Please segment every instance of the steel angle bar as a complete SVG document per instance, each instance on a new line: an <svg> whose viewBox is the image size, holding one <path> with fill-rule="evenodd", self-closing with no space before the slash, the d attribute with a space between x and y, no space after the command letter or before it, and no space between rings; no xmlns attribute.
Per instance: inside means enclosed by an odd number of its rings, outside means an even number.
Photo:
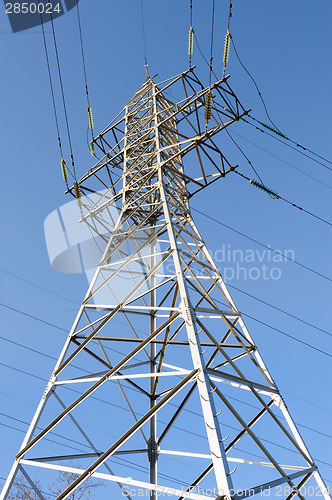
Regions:
<svg viewBox="0 0 332 500"><path fill-rule="evenodd" d="M232 498L235 500L240 500L247 497L256 495L268 489L274 488L277 486L286 482L292 481L297 478L309 473L310 474L316 471L316 467L311 467L313 468L303 470L298 472L267 483L262 484L262 485L251 488L245 490L240 493L235 494Z"/></svg>
<svg viewBox="0 0 332 500"><path fill-rule="evenodd" d="M159 495L167 496L168 493L172 492L175 496L179 495L183 495L183 498L187 498L191 500L211 500L211 496L204 495L187 492L177 487L171 485L153 484L146 482L135 480L127 477L115 476L98 472L94 472L91 476L98 479L102 479L112 481L120 481L124 484L131 485L138 488L154 491ZM75 474L82 474L83 469L59 465L34 462L31 460L22 460L21 463L26 465L67 472ZM67 497L58 496L57 500L62 500Z"/></svg>
<svg viewBox="0 0 332 500"><path fill-rule="evenodd" d="M55 419L42 431L25 446L18 454L16 458L19 459L41 439L61 421L64 417L70 413L92 393L96 390L124 365L134 357L154 338L158 335L173 321L179 316L179 313L175 313L149 336L138 346L126 356L103 376L102 379L97 382L71 404Z"/></svg>
<svg viewBox="0 0 332 500"><path fill-rule="evenodd" d="M65 490L59 495L57 500L63 500L69 496L75 489L87 479L103 464L134 434L147 422L171 399L186 385L192 380L198 372L198 369L194 369L162 399L152 408L121 437L90 466Z"/></svg>
<svg viewBox="0 0 332 500"><path fill-rule="evenodd" d="M140 288L143 283L147 280L150 275L156 271L169 256L173 252L171 250L165 254L163 258L159 260L155 267L148 272L147 274L131 291L116 308L113 309L107 316L80 345L58 368L54 373L54 376L57 376L76 356L90 341L116 313L120 310L125 302L129 298L134 294L136 290Z"/></svg>
<svg viewBox="0 0 332 500"><path fill-rule="evenodd" d="M28 482L35 493L40 500L46 500L44 496L42 494L40 490L37 486L32 480L25 470L20 464L18 468Z"/></svg>
<svg viewBox="0 0 332 500"><path fill-rule="evenodd" d="M214 389L215 387L215 392L224 403L231 412L242 426L242 427L246 429L248 434L255 442L267 458L273 464L275 468L285 480L284 482L288 482L288 484L292 487L294 486L292 482L282 469L277 462L248 425L245 422L239 414L229 402L226 398L218 389L212 382L211 384ZM305 500L302 495L298 494L298 495L301 500Z"/></svg>
<svg viewBox="0 0 332 500"><path fill-rule="evenodd" d="M268 395L272 397L272 393L275 394L279 394L279 391L277 389L269 387L254 381L249 380L245 378L240 377L216 370L217 369L207 368L206 370L212 380L218 381L225 382L225 379L235 383L239 385L239 387L244 388L241 386L246 386L246 388L254 388L258 391ZM261 401L263 405L263 400L261 400Z"/></svg>
<svg viewBox="0 0 332 500"><path fill-rule="evenodd" d="M173 372L163 372L159 374L144 373L123 375L115 375L109 379L110 381L134 379L136 378L140 379L141 378L153 378L175 376L183 375L189 373L190 370L184 369ZM94 375L96 376L84 377L72 379L58 381L53 385L63 385L75 383L91 382L98 381L103 377Z"/></svg>

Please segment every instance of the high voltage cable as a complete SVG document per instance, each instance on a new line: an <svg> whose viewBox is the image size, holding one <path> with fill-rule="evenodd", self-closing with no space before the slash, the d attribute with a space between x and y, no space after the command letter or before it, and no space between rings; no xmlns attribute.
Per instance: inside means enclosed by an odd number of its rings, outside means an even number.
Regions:
<svg viewBox="0 0 332 500"><path fill-rule="evenodd" d="M225 130L230 138L237 148L241 153L247 161L250 166L262 184L264 186L265 186L264 183L261 178L254 166L242 149L237 143L234 139L229 131L228 131L226 127Z"/></svg>
<svg viewBox="0 0 332 500"><path fill-rule="evenodd" d="M332 282L332 278L329 277L299 262L292 258L287 256L281 252L272 248L272 247L268 246L249 236L233 228L203 212L195 208L191 207L191 210L193 210L207 218L228 229L240 235L271 251L298 265L298 266L302 267L315 274L327 280Z"/></svg>
<svg viewBox="0 0 332 500"><path fill-rule="evenodd" d="M330 356L329 354L321 350L286 333L251 316L245 313L240 313L274 330L299 342L304 344L309 347L311 347L321 352ZM52 359L56 360L56 358L47 354L41 352L28 347L20 343L1 337L0 338L8 342L29 350ZM91 373L90 372L73 364L70 365L73 367L79 369L87 373ZM115 351L117 350L110 348L108 349L122 354L124 354L119 351ZM224 305L227 305L217 299L213 299L216 301ZM39 321L44 321L35 317L31 316L30 317ZM10 365L3 365L6 366L10 369ZM62 330L64 330L59 327L55 327ZM22 311L17 310L18 313ZM55 326L54 324L50 326ZM240 291L242 290L236 289ZM328 332L324 332L329 334ZM237 287L232 287L235 288Z"/></svg>
<svg viewBox="0 0 332 500"><path fill-rule="evenodd" d="M288 200L276 193L267 188L266 187L258 173L252 163L234 139L230 133L227 129L225 129L228 135L232 141L246 159L249 164L259 179L261 183L261 185L255 181L242 174L238 171L235 170L235 173L240 176L249 181L254 185L260 188L268 193L270 197L282 200L291 205L299 210L304 212L313 217L331 226L332 224L326 220Z"/></svg>
<svg viewBox="0 0 332 500"><path fill-rule="evenodd" d="M295 169L301 173L301 174L305 175L332 190L332 186L329 185L310 174L302 170L291 163L278 156L266 149L260 146L254 142L243 136L237 133L232 130L232 134L237 136L255 146L270 155L284 163Z"/></svg>
<svg viewBox="0 0 332 500"><path fill-rule="evenodd" d="M79 2L77 2L77 16L79 32L80 41L82 58L83 71L85 84L85 89L87 101L88 124L87 133L87 143L92 156L96 156L94 149L94 142L93 144L94 136L94 128L93 123L92 112L90 104L89 92L88 88L87 73L85 57L83 39L81 21L79 5ZM92 141L90 142L88 137L89 129L91 129Z"/></svg>
<svg viewBox="0 0 332 500"><path fill-rule="evenodd" d="M332 171L332 168L331 168L294 147L281 140L281 139L273 135L242 118L242 120L264 133L272 137L287 146L310 159L315 162ZM253 81L264 106L265 111L269 120L275 128L279 134L283 135L278 128L271 119L269 114L264 100L255 81L248 71L240 61L238 54L235 47L234 41L232 37L230 37L235 52L238 58L241 65L242 65ZM286 139L299 147L304 150L309 152L319 158L331 164L332 164L332 161L329 160L309 149L299 144L295 141L285 136ZM206 64L210 66L208 61L204 55L199 45L198 39L194 31L193 33L194 37L198 50ZM252 119L259 123L263 123L249 115L248 116ZM212 68L212 72L216 79L218 79L216 74Z"/></svg>
<svg viewBox="0 0 332 500"><path fill-rule="evenodd" d="M77 302L53 291L38 284L23 278L8 271L0 268L0 272L4 273L14 278L24 282L41 290L46 292L63 299L77 305L79 305Z"/></svg>
<svg viewBox="0 0 332 500"><path fill-rule="evenodd" d="M270 133L266 130L264 130L261 128L245 119L241 118L241 120L255 128L261 132L273 138L279 142L283 144L297 152L313 161L318 164L319 164L332 172L332 168L317 160L313 158L309 155L298 149L290 144L289 143L285 142L275 135ZM252 119L254 117L250 116L251 120ZM315 155L318 156L320 155Z"/></svg>
<svg viewBox="0 0 332 500"><path fill-rule="evenodd" d="M329 332L300 318L299 317L292 314L257 297L243 290L242 290L235 286L228 283L227 286L233 288L238 291L270 307L303 323L332 337L332 333Z"/></svg>
<svg viewBox="0 0 332 500"><path fill-rule="evenodd" d="M211 77L213 66L213 48L214 34L214 30L215 10L215 0L212 0L212 8L211 27L211 33L210 52L210 59L209 82L209 87L211 84Z"/></svg>
<svg viewBox="0 0 332 500"><path fill-rule="evenodd" d="M79 2L77 2L77 15L79 31L81 49L83 68L84 78L85 82L85 86L87 101L88 107L90 107L89 92L88 88L87 75L86 65L85 58L83 40L82 30L79 6Z"/></svg>
<svg viewBox="0 0 332 500"><path fill-rule="evenodd" d="M248 75L254 84L264 107L266 115L271 123L275 128L278 133L288 141L294 144L305 151L307 151L321 159L331 164L332 164L332 161L331 161L324 157L307 148L293 140L281 133L279 129L272 120L270 116L265 102L258 86L255 80L240 58L235 45L233 38L231 36L231 42L233 46L234 51L239 62L242 67ZM267 126L250 115L248 116L262 125L263 126ZM324 166L330 170L332 169L318 162L319 163ZM311 159L315 161L312 157ZM299 152L301 151L296 150Z"/></svg>
<svg viewBox="0 0 332 500"><path fill-rule="evenodd" d="M58 495L47 492L40 490L40 492L46 495L49 495L55 498L58 496ZM13 484L18 486L20 487L22 486L19 482L15 481L13 481ZM4 481L8 480L6 479L8 478L5 478L1 476L0 475L0 479ZM14 429L19 431L21 430L18 429Z"/></svg>
<svg viewBox="0 0 332 500"><path fill-rule="evenodd" d="M48 381L47 380L29 372L19 369L10 366L0 362L0 365L4 366L23 373L30 376L34 378L40 379L44 381ZM115 406L126 411L130 411L128 408L120 405L116 405L109 401L98 398L92 395L91 398L104 403L111 406ZM191 435L195 435L204 439L207 437L196 432L183 428L173 425L176 429L190 433ZM264 438L260 438L261 440L269 443L292 452L296 452L296 450L289 448ZM318 459L314 458L315 461L332 467L332 464ZM74 389L68 387L64 387L74 393L81 394L80 392ZM221 424L223 425L239 432L239 429L236 428L227 424ZM197 414L197 413L191 410L185 408L182 410L190 413ZM179 408L174 403L170 405ZM159 421L162 423L167 424L167 422ZM250 455L253 453L246 452ZM136 390L131 388L127 387L129 389ZM246 401L242 403L247 404ZM137 414L141 414L138 411ZM67 439L64 436L63 439Z"/></svg>
<svg viewBox="0 0 332 500"><path fill-rule="evenodd" d="M64 112L66 124L69 144L71 157L73 171L75 180L77 179L75 166L73 152L69 123L66 104L63 84L61 70L58 50L54 26L53 17L51 13L51 23L53 38L56 57L58 72L60 84Z"/></svg>
<svg viewBox="0 0 332 500"><path fill-rule="evenodd" d="M55 325L39 318L12 307L0 302L0 306L4 307L16 312L24 315L30 318L48 325L65 332L67 333L69 332L65 329L61 327ZM320 352L330 357L332 357L330 354L308 343L306 343L299 339L295 337L293 337L270 325L266 324L266 326L270 327L272 329L288 336L292 338L292 339L308 346L308 347ZM261 321L253 317L249 316L250 318L255 320L256 321L261 322Z"/></svg>
<svg viewBox="0 0 332 500"><path fill-rule="evenodd" d="M58 139L58 143L60 152L61 162L62 166L64 161L63 156L63 152L61 138L59 123L57 112L56 105L54 90L50 66L50 62L49 58L47 45L46 38L42 13L40 13L41 25L43 37L44 48L47 66L50 86L54 114L56 125ZM73 178L74 176L70 169L68 169ZM40 0L38 0L38 5L40 4ZM67 180L65 178L66 182L67 184Z"/></svg>
<svg viewBox="0 0 332 500"><path fill-rule="evenodd" d="M271 329L276 331L281 334L292 339L325 355L332 358L332 354L318 348L317 347L289 334L260 320L244 312L239 311L241 315L246 316L251 319ZM221 301L219 299L213 298L213 300L225 306L227 306L228 305Z"/></svg>
<svg viewBox="0 0 332 500"><path fill-rule="evenodd" d="M235 170L234 172L246 180L250 182L254 185L264 190L269 194L273 194L275 198L280 199L301 211L302 211L316 219L332 227L332 223L313 213L288 200L282 196L278 194L273 192L269 189L262 185L261 186L256 182L238 171Z"/></svg>
<svg viewBox="0 0 332 500"><path fill-rule="evenodd" d="M53 360L57 361L57 359L53 356L37 350L31 348L25 345L3 337L0 337L0 339L27 350L31 351L35 353ZM324 436L332 439L331 435L316 430L312 428L299 423L295 424L305 428L306 428L314 432L324 435ZM227 396L232 399L259 410L257 406L251 404L233 397L231 396ZM81 370L87 373L92 375L93 373L78 366L71 364L70 366L77 369ZM186 409L185 411L196 414L196 415L201 416L201 415L190 410ZM221 301L215 300L224 305ZM130 387L128 387L128 389L133 389ZM9 365L5 366L9 368Z"/></svg>
<svg viewBox="0 0 332 500"><path fill-rule="evenodd" d="M146 45L145 26L144 17L143 2L144 1L140 0L141 17L142 31L143 40L144 58L144 63L146 75L146 77L147 79L149 75L148 68L147 54Z"/></svg>
<svg viewBox="0 0 332 500"><path fill-rule="evenodd" d="M239 62L242 67L248 75L254 84L264 107L265 111L266 114L269 120L276 129L280 132L276 125L275 124L272 120L270 116L266 105L258 86L254 78L253 77L244 65L241 60L236 49L234 41L232 35L231 37L231 41L234 51Z"/></svg>
<svg viewBox="0 0 332 500"><path fill-rule="evenodd" d="M307 148L293 140L283 134L278 129L276 130L280 133L276 135L281 135L284 139L294 144L305 151L307 151L328 163L332 164L332 161L331 161L324 157ZM259 123L263 126L269 128L268 126L259 120L253 117L252 115L248 115L250 118ZM326 166L326 168L327 168L332 169ZM274 132L273 128L272 131Z"/></svg>
<svg viewBox="0 0 332 500"><path fill-rule="evenodd" d="M247 295L256 300L263 303L268 306L277 310L282 313L291 317L317 330L332 336L332 334L329 332L304 320L303 319L288 312L253 295L245 291L234 286L234 285L229 284L226 286L234 288L242 293ZM62 295L58 294L51 290L43 287L35 283L25 279L12 273L6 271L0 268L0 272L3 272L14 278L18 279L24 282L42 290L65 300L74 304L79 305L79 303L68 298ZM34 316L33 319L37 319Z"/></svg>
<svg viewBox="0 0 332 500"><path fill-rule="evenodd" d="M232 0L230 0L229 5L229 9L227 26L227 30L225 38L224 46L223 63L223 67L222 78L224 78L226 70L226 66L229 58L230 38L231 40L230 31L230 22L232 15Z"/></svg>

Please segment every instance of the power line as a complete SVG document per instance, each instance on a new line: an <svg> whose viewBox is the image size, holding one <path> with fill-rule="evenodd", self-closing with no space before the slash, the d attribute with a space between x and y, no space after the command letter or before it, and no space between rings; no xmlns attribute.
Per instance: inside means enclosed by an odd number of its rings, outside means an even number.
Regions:
<svg viewBox="0 0 332 500"><path fill-rule="evenodd" d="M40 490L42 494L47 495L49 495L55 498L58 496L58 495L47 492ZM18 486L21 487L22 485L16 481L13 481L13 484ZM0 477L1 480L6 481L7 479L1 476ZM18 429L17 429L15 430L20 430Z"/></svg>
<svg viewBox="0 0 332 500"><path fill-rule="evenodd" d="M51 95L52 99L53 109L55 120L58 139L58 143L60 152L61 162L63 158L63 153L61 137L59 123L56 106L55 96L52 78L50 66L50 62L49 57L47 45L46 38L42 13L40 13L41 25L43 37L44 48L47 66ZM68 169L73 178L74 176L70 169ZM38 0L38 7L41 1Z"/></svg>
<svg viewBox="0 0 332 500"><path fill-rule="evenodd" d="M255 80L251 74L247 69L241 60L235 46L235 45L232 35L231 37L231 42L233 46L234 51L239 62L242 67L248 75L252 81L257 91L265 110L265 112L269 120L275 128L279 131L279 130L272 120L270 116L266 105L258 86Z"/></svg>
<svg viewBox="0 0 332 500"><path fill-rule="evenodd" d="M62 331L68 333L68 330L39 318L32 315L16 308L12 307L0 302L0 306L4 307L8 309L18 313L35 320L52 327Z"/></svg>
<svg viewBox="0 0 332 500"><path fill-rule="evenodd" d="M294 147L286 143L279 138L273 135L251 123L243 118L241 120L249 124L257 129L275 139L294 150L310 159L315 162L332 171L332 168L331 168ZM260 92L255 80L249 72L244 66L239 57L235 47L234 41L232 37L230 37L235 53L238 58L240 63L248 74L252 80L255 85L259 95L262 102L267 116L269 120L275 128L277 132L283 136L283 135L278 128L274 123L271 118L268 112L267 107L261 93ZM295 141L284 136L286 140L287 140L295 144L302 149L309 152L319 158L331 164L332 162L329 160L309 149L299 144ZM194 31L194 36L198 50L206 64L210 66L208 61L200 48L196 34ZM261 122L250 115L247 115L252 119L256 121L261 124ZM216 79L218 79L216 74L212 69L212 72Z"/></svg>
<svg viewBox="0 0 332 500"><path fill-rule="evenodd" d="M332 161L331 161L324 157L307 148L293 140L283 134L277 129L278 135L280 135L286 140L294 144L305 151L307 151L317 157L327 162L328 163L332 164ZM259 123L264 127L267 127L267 125L255 118L251 115L248 115L251 119ZM331 170L332 170L332 169L320 163L322 165Z"/></svg>
<svg viewBox="0 0 332 500"><path fill-rule="evenodd" d="M229 284L226 286L233 288L238 291L270 307L303 323L307 325L332 337L331 333L304 320L284 310L265 301L249 293L234 286L234 285Z"/></svg>
<svg viewBox="0 0 332 500"><path fill-rule="evenodd" d="M309 155L299 150L295 147L285 142L275 135L270 133L267 131L243 118L241 118L241 120L263 133L271 137L279 142L306 157L329 170L332 171L332 168L317 160L313 158ZM248 116L252 119L254 118L250 116Z"/></svg>
<svg viewBox="0 0 332 500"><path fill-rule="evenodd" d="M332 186L329 185L304 171L297 167L293 164L285 160L279 156L264 148L260 146L254 142L243 136L233 131L232 130L232 134L237 136L255 146L270 155L300 172L301 173L323 185L332 190Z"/></svg>
<svg viewBox="0 0 332 500"><path fill-rule="evenodd" d="M86 65L83 40L83 39L80 14L79 6L79 2L77 2L77 15L79 32L81 49L83 67L83 71L85 83L85 87L87 100L88 107L90 107L89 92L88 88L87 75Z"/></svg>
<svg viewBox="0 0 332 500"><path fill-rule="evenodd" d="M282 196L278 194L276 196L272 196L278 199L280 199L297 209L304 212L314 218L332 227L332 223L331 223L325 219L311 212L288 200ZM252 180L248 177L236 170L234 170L235 173L250 182L252 182ZM268 194L272 191L268 190L262 183L262 187L266 188L264 189Z"/></svg>
<svg viewBox="0 0 332 500"><path fill-rule="evenodd" d="M244 152L234 139L229 131L228 131L226 127L225 130L230 138L237 148L241 153L247 161L250 166L262 184L264 187L265 185L257 171L252 163Z"/></svg>
<svg viewBox="0 0 332 500"><path fill-rule="evenodd" d="M215 9L215 0L212 0L212 9L211 28L211 33L210 52L210 61L209 68L210 66L209 73L209 87L211 84L211 77L213 66L213 49L214 33L214 29Z"/></svg>
<svg viewBox="0 0 332 500"><path fill-rule="evenodd" d="M16 342L10 339L7 339L1 336L0 339L35 353L48 358L56 361L57 359L50 355L22 344L23 343ZM332 437L327 434L321 432L306 426L302 424L296 424L306 428L314 432L317 432L326 436L332 438ZM91 372L73 364L71 364L72 367L83 371L87 373L92 374ZM237 399L233 397L231 398L253 407L259 409L253 405ZM240 313L251 318L261 323L260 321L244 313ZM223 305L227 305L217 299L212 299ZM265 325L271 328L275 328L269 325ZM3 365L9 368L10 368L10 365ZM114 405L122 408L124 408L118 405ZM233 287L240 291L237 287ZM114 350L111 347L110 350ZM256 297L251 296L255 299ZM135 390L137 389L132 389ZM188 411L190 410L185 410Z"/></svg>
<svg viewBox="0 0 332 500"><path fill-rule="evenodd" d="M47 380L42 378L36 375L16 368L11 366L0 363L0 365L6 366L8 368L19 371L34 378L40 379L45 381ZM91 398L99 401L111 406L115 406L124 410L129 411L127 408L120 405L116 405L112 402L101 399L94 396ZM201 438L206 439L206 437L196 432L177 426L173 426L179 430L187 432L192 435L196 435L196 436ZM297 452L292 449L279 444L268 440L264 438L260 438L261 440L269 443L292 452ZM332 464L318 459L314 458L315 461L323 464L332 467ZM223 425L239 432L239 429L224 423L221 425ZM81 394L80 392L75 390L71 388L65 387L66 389L76 393ZM184 411L195 414L201 416L195 412L184 408ZM167 423L160 420L160 423L166 424ZM179 407L174 404L171 405L177 408ZM246 452L251 455L251 452ZM242 402L246 405L248 403ZM129 388L135 390L137 389ZM68 439L64 437L63 439Z"/></svg>
<svg viewBox="0 0 332 500"><path fill-rule="evenodd" d="M233 38L231 36L231 41L237 58L240 64L245 71L248 75L254 84L264 107L266 115L271 123L275 128L277 132L283 136L287 141L291 142L300 148L329 163L332 164L332 162L326 158L305 147L281 133L279 129L272 120L270 116L265 102L257 84L255 80L240 58L235 45ZM264 126L264 124L250 115L249 117ZM323 164L319 162L317 162L324 166L330 170L332 169ZM317 161L312 158L310 159ZM299 152L301 151L296 150Z"/></svg>
<svg viewBox="0 0 332 500"><path fill-rule="evenodd" d="M146 44L145 25L144 17L143 2L144 1L140 0L141 15L142 31L143 40L144 58L144 63L146 75L146 77L147 79L149 75L148 68L147 53Z"/></svg>
<svg viewBox="0 0 332 500"><path fill-rule="evenodd" d="M298 342L327 356L332 358L332 354L318 348L317 347L289 334L260 320L244 312L239 311L241 315L246 316L263 325L273 330ZM213 300L225 306L227 306L228 305L219 300L215 298L213 298Z"/></svg>
<svg viewBox="0 0 332 500"><path fill-rule="evenodd" d="M304 268L313 273L327 280L332 282L331 278L299 262L292 258L287 256L281 252L272 248L272 247L268 246L249 236L237 230L206 214L195 208L191 207L191 210L193 210L207 218L228 229L261 246L279 255L303 268Z"/></svg>
<svg viewBox="0 0 332 500"><path fill-rule="evenodd" d="M74 304L78 305L78 303L68 298L49 289L35 283L12 273L0 268L0 272L4 273L14 278L26 283L39 289L43 291L63 299Z"/></svg>
<svg viewBox="0 0 332 500"><path fill-rule="evenodd" d="M56 57L58 72L60 84L64 112L66 124L69 144L71 157L73 171L75 180L77 179L74 160L72 144L70 130L68 117L65 96L61 70L56 38L54 26L53 17L51 13L51 23L53 38Z"/></svg>

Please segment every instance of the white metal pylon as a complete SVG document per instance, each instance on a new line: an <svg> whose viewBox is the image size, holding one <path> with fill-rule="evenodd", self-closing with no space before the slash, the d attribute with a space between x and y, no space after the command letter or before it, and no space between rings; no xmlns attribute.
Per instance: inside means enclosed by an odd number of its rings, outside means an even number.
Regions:
<svg viewBox="0 0 332 500"><path fill-rule="evenodd" d="M74 472L78 476L57 498L61 500L69 497L84 481L94 476L122 489L112 492L112 498L136 496L137 489L145 489L153 499L162 492L179 499L239 499L267 493L289 500L295 496L303 500L310 496L309 487L313 481L326 500L330 495L246 326L191 216L188 198L235 168L230 165L213 139L216 134L247 113L228 84L228 77L205 88L191 69L159 84L149 77L122 112L94 140L103 157L79 182L82 194L82 220L104 243L103 255L1 494L1 500L8 498L17 472L22 471L40 499L45 498L32 478L43 470ZM61 453L47 439L53 432L86 448L73 454L70 443ZM168 96L178 91L178 85L184 97L175 104ZM206 111L206 98L213 92L211 116ZM127 414L120 413L121 401L127 405ZM122 456L131 457L131 462L118 462ZM180 478L174 478L179 472L178 458L182 460ZM198 474L192 472L192 466L202 471ZM99 410L101 400L108 405ZM115 206L120 214L114 219ZM100 437L97 427L106 433Z"/></svg>

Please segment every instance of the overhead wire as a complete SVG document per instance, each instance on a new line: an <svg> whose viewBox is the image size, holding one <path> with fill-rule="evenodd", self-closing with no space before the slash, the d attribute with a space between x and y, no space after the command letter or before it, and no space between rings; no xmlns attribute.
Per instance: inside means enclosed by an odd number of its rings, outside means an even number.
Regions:
<svg viewBox="0 0 332 500"><path fill-rule="evenodd" d="M332 227L332 223L321 217L309 211L298 205L278 194L273 192L267 188L263 185L261 186L253 180L248 177L240 172L236 170L234 170L235 173L246 180L266 191L270 194L271 193L273 193L274 197L283 201L298 209L299 210L304 212L310 216Z"/></svg>
<svg viewBox="0 0 332 500"><path fill-rule="evenodd" d="M298 143L292 139L291 139L282 133L277 129L278 134L276 135L281 135L281 137L290 142L294 144L305 151L307 151L328 163L332 164L332 161L331 161L324 157L320 155ZM260 124L261 125L267 128L268 128L275 133L275 131L268 126L266 124L255 118L252 115L248 114L249 117Z"/></svg>
<svg viewBox="0 0 332 500"><path fill-rule="evenodd" d="M4 307L8 309L24 315L42 323L65 332L67 333L67 330L64 329L46 321L17 309L0 302L0 306ZM311 348L324 354L330 357L332 357L332 355L312 345L313 344L306 343L296 337L291 336L280 330L275 327L266 324L266 326L268 326L272 329L281 333L289 337L294 338L292 339L299 342L299 343L307 345L307 347ZM256 318L249 316L256 321L261 322L261 321Z"/></svg>
<svg viewBox="0 0 332 500"><path fill-rule="evenodd" d="M79 1L76 5L77 11L77 15L79 35L80 41L82 60L83 72L85 85L85 89L87 102L88 124L87 131L87 144L90 152L92 156L96 157L94 146L94 127L92 113L92 109L90 103L90 99L88 85L87 72L87 68L85 54L82 29L81 18L80 14ZM89 141L89 130L91 130L91 135L92 139L93 140Z"/></svg>
<svg viewBox="0 0 332 500"><path fill-rule="evenodd" d="M187 429L173 425L176 429L187 432L192 435L205 439L206 437L190 429ZM292 452L296 453L297 451L287 447L275 442L268 440L264 438L260 438L261 440L269 443ZM114 406L113 402L101 399L91 395L91 398L111 406ZM30 376L41 380L46 381L46 380L36 375L26 371L18 369L18 371ZM332 467L330 463L314 458L315 461L331 467ZM202 417L203 416L191 410L185 408L182 410ZM64 387L70 391L80 394L80 392L74 389L68 387ZM234 430L238 431L240 430L236 428L227 424L222 424L226 427L228 427ZM16 368L10 366L0 362L0 366L4 366L16 370ZM131 411L125 407L121 405L115 405L116 406L127 411ZM171 406L178 408L177 404L171 404ZM245 452L250 455L259 456L249 452ZM241 403L248 404L242 400ZM160 423L165 423L167 422L160 421ZM135 391L137 389L129 388ZM228 396L232 399L236 399L235 398ZM239 448L234 447L235 450ZM67 439L64 436L63 439ZM239 451L246 451L242 450Z"/></svg>
<svg viewBox="0 0 332 500"><path fill-rule="evenodd" d="M252 184L267 192L271 198L278 199L282 200L301 211L302 211L311 216L331 226L332 228L332 223L313 213L288 200L282 196L274 192L270 189L266 187L262 180L257 171L248 157L237 143L228 130L225 128L228 135L232 141L246 159L249 164L261 182L261 186L258 183L236 170L234 172L250 182Z"/></svg>
<svg viewBox="0 0 332 500"><path fill-rule="evenodd" d="M322 185L326 186L327 188L332 189L332 186L329 185L312 175L295 166L295 165L289 162L277 155L266 149L249 139L232 130L232 135L235 135L242 139L258 148L271 156L272 156L280 161L293 168L302 174L314 180Z"/></svg>
<svg viewBox="0 0 332 500"><path fill-rule="evenodd" d="M310 327L322 332L332 337L332 333L304 320L274 305L267 302L262 299L255 296L235 286L228 283L227 286L232 288L258 301L292 318L297 320Z"/></svg>
<svg viewBox="0 0 332 500"><path fill-rule="evenodd" d="M238 52L237 52L233 37L231 35L230 39L236 56L240 64L252 81L256 89L262 103L264 107L266 115L273 126L280 132L278 128L272 120L270 116L266 105L262 95L258 86L255 80L251 74L245 66L239 56Z"/></svg>
<svg viewBox="0 0 332 500"><path fill-rule="evenodd" d="M147 79L149 75L148 68L147 51L146 44L145 25L144 17L143 2L143 0L140 0L141 16L142 31L143 41L144 59L144 63L146 75L146 77Z"/></svg>
<svg viewBox="0 0 332 500"><path fill-rule="evenodd" d="M229 58L230 40L230 23L232 15L232 0L230 0L229 5L228 19L227 26L227 30L225 38L224 46L223 63L223 67L222 78L224 78L226 70L226 66Z"/></svg>
<svg viewBox="0 0 332 500"><path fill-rule="evenodd" d="M49 53L48 52L46 37L43 18L41 11L40 14L42 32L44 48L47 66L51 95L56 126L58 141L59 148L61 161L61 167L63 174L64 179L66 183L68 189L68 179L65 173L65 166L64 168L65 163L62 145L60 130L59 121L57 112L55 96L50 65ZM74 176L70 169L68 169L73 178ZM38 0L38 5L40 4L40 0Z"/></svg>
<svg viewBox="0 0 332 500"><path fill-rule="evenodd" d="M264 187L264 183L261 178L254 166L248 157L234 139L229 131L228 131L226 127L225 130L227 134L231 140L247 161L250 166Z"/></svg>
<svg viewBox="0 0 332 500"><path fill-rule="evenodd" d="M314 346L305 342L282 331L268 324L263 322L252 316L251 316L244 312L239 313L248 317L274 330L303 344L327 355L330 355L324 351L322 351ZM0 337L1 339L13 344L21 347L43 356L47 357L51 359L56 360L56 358L40 351L33 349L18 342L2 337ZM78 366L71 364L72 367L79 369L87 373L91 373L90 372ZM214 300L225 306L228 305L215 298ZM109 350L123 354L125 354L112 348L108 348ZM322 330L325 334L332 335L328 332ZM2 363L3 366L10 368L10 366ZM243 291L231 285L230 286L240 291ZM36 320L40 320L33 316L29 316ZM62 330L59 326L58 328ZM252 296L253 298L257 297ZM43 320L40 321L44 322Z"/></svg>
<svg viewBox="0 0 332 500"><path fill-rule="evenodd" d="M269 113L264 99L255 80L247 69L242 62L236 49L234 41L232 37L229 32L231 42L234 49L236 55L241 65L245 70L252 80L254 84L264 107L265 112L269 120L276 130L278 132L288 140L305 151L307 151L319 158L331 164L332 164L332 161L331 161L306 147L291 139L285 136L278 128L272 120ZM293 149L299 153L305 156L328 169L332 171L332 168L331 168L299 150L291 145L286 143L275 136L265 131L251 123L242 118L242 120L248 123L253 126L258 130L265 133L270 136L277 140L283 144ZM206 58L200 47L200 46L196 35L194 31L194 38L199 52L206 64L210 67L209 61ZM251 115L247 115L252 119L261 124L262 123ZM216 79L218 79L217 75L212 68L212 72ZM232 5L231 2L230 0L230 5Z"/></svg>
<svg viewBox="0 0 332 500"><path fill-rule="evenodd" d="M288 143L280 139L277 135L269 133L269 132L243 118L241 118L241 120L250 125L261 132L271 137L279 142L311 160L327 169L332 172L332 168L319 161L307 154ZM253 118L250 114L249 118L253 119ZM307 151L309 151L308 148ZM320 155L315 155L318 156ZM327 161L329 160L324 160Z"/></svg>
<svg viewBox="0 0 332 500"><path fill-rule="evenodd" d="M61 92L64 112L67 131L69 145L71 158L71 163L75 180L77 179L75 164L74 159L72 143L68 116L66 103L63 82L58 49L54 25L53 16L51 12L51 23L53 38L54 46L56 57L57 66Z"/></svg>
<svg viewBox="0 0 332 500"><path fill-rule="evenodd" d="M209 68L210 66L209 73L209 87L211 84L211 78L213 67L213 51L214 33L215 13L215 0L212 0L212 8L211 27L211 32L210 51L210 59Z"/></svg>
<svg viewBox="0 0 332 500"><path fill-rule="evenodd" d="M259 245L267 249L272 252L277 254L303 268L331 282L332 282L332 278L329 277L300 262L273 248L245 234L238 230L237 230L213 217L191 206L191 210L193 210L207 218L226 228Z"/></svg>
<svg viewBox="0 0 332 500"><path fill-rule="evenodd" d="M310 344L279 329L260 320L242 311L239 311L242 316L246 316L251 319L273 330L306 346L331 358L332 358L332 354L328 353L328 352L318 348L312 344ZM213 300L225 306L227 306L227 304L219 300L220 299L213 298Z"/></svg>
<svg viewBox="0 0 332 500"><path fill-rule="evenodd" d="M188 48L189 64L189 68L191 68L191 63L193 52L194 33L193 30L193 9L192 0L189 0L189 25L190 23L188 38Z"/></svg>

